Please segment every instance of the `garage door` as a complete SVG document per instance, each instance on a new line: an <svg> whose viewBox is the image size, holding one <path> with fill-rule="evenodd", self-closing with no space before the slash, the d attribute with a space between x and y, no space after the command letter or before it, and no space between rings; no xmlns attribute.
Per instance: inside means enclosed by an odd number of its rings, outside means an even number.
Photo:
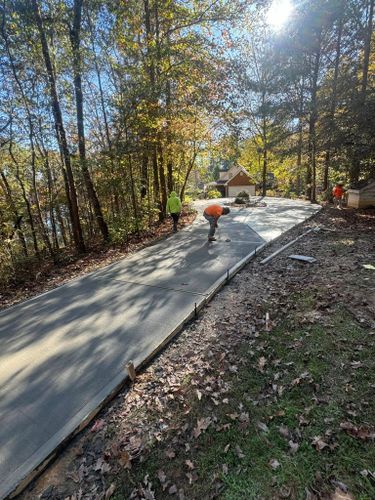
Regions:
<svg viewBox="0 0 375 500"><path fill-rule="evenodd" d="M244 191L250 195L250 196L254 196L255 194L255 186L253 185L251 186L228 186L228 195L229 197L233 197L237 196L237 194Z"/></svg>

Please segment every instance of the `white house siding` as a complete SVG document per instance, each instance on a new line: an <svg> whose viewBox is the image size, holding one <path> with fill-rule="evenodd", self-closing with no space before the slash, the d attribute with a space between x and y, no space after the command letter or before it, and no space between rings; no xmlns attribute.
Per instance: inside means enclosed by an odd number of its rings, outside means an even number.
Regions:
<svg viewBox="0 0 375 500"><path fill-rule="evenodd" d="M255 186L253 185L249 185L251 186L228 186L228 195L229 197L233 197L237 196L237 194L244 191L250 195L250 196L254 196L255 194Z"/></svg>

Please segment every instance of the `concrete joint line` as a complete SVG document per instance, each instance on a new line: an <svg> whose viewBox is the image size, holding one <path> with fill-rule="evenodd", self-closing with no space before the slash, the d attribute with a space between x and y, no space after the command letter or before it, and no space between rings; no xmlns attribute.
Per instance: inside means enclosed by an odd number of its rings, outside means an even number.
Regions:
<svg viewBox="0 0 375 500"><path fill-rule="evenodd" d="M136 282L125 280L113 278L114 279L102 277L104 278L98 278L101 279L123 283L132 284L140 286L145 286L145 287L161 289L171 291L176 291L178 292L192 294L190 295L206 296L206 294L204 293L198 292L194 292L189 290L176 288L164 287L164 286L145 284L147 283Z"/></svg>

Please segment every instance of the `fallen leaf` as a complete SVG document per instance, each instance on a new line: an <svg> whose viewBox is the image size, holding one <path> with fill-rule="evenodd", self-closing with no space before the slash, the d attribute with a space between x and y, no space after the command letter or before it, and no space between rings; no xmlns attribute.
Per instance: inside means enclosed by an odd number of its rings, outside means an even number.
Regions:
<svg viewBox="0 0 375 500"><path fill-rule="evenodd" d="M375 479L375 470L373 471L372 472L366 469L365 469L361 471L360 470L360 474L364 477L368 477L369 475L374 481Z"/></svg>
<svg viewBox="0 0 375 500"><path fill-rule="evenodd" d="M101 430L105 427L105 421L102 419L97 419L94 424L91 428L90 431L93 432L97 432Z"/></svg>
<svg viewBox="0 0 375 500"><path fill-rule="evenodd" d="M264 368L267 362L266 358L263 356L259 358L258 363L258 367L261 372L265 371L264 370Z"/></svg>
<svg viewBox="0 0 375 500"><path fill-rule="evenodd" d="M105 495L105 500L106 500L110 499L114 492L115 492L116 488L115 483L111 483L110 487L106 490Z"/></svg>
<svg viewBox="0 0 375 500"><path fill-rule="evenodd" d="M189 472L185 474L186 476L189 480L189 484L191 484L196 481L197 481L198 477L198 476L195 470L194 472Z"/></svg>
<svg viewBox="0 0 375 500"><path fill-rule="evenodd" d="M287 488L286 486L282 486L279 491L279 496L282 498L289 498L291 495L291 488Z"/></svg>
<svg viewBox="0 0 375 500"><path fill-rule="evenodd" d="M228 474L228 465L226 464L222 464L223 475L224 473L225 475Z"/></svg>
<svg viewBox="0 0 375 500"><path fill-rule="evenodd" d="M224 453L227 453L231 445L230 443L226 445L224 449Z"/></svg>
<svg viewBox="0 0 375 500"><path fill-rule="evenodd" d="M202 396L201 390L200 392L197 388L196 392L197 394L198 400L201 400Z"/></svg>
<svg viewBox="0 0 375 500"><path fill-rule="evenodd" d="M93 467L93 470L102 473L100 474L104 474L110 471L110 467L108 463L106 462L101 458L99 458L96 462Z"/></svg>
<svg viewBox="0 0 375 500"><path fill-rule="evenodd" d="M237 445L236 444L235 449L236 453L238 457L239 458L241 459L245 457L245 455L242 451L240 447Z"/></svg>
<svg viewBox="0 0 375 500"><path fill-rule="evenodd" d="M287 426L283 425L282 424L279 428L279 431L280 435L286 438L290 437L289 436L289 428Z"/></svg>
<svg viewBox="0 0 375 500"><path fill-rule="evenodd" d="M312 445L319 451L320 451L329 446L327 443L322 440L321 436L315 436L312 440Z"/></svg>
<svg viewBox="0 0 375 500"><path fill-rule="evenodd" d="M291 386L295 386L299 384L301 380L301 378L299 377L297 378L293 380L292 379Z"/></svg>
<svg viewBox="0 0 375 500"><path fill-rule="evenodd" d="M160 482L161 484L165 483L166 479L166 475L163 470L159 470L157 474Z"/></svg>
<svg viewBox="0 0 375 500"><path fill-rule="evenodd" d="M335 480L331 480L331 481L333 485L338 487L339 488L345 493L347 493L349 489L348 487L345 483Z"/></svg>
<svg viewBox="0 0 375 500"><path fill-rule="evenodd" d="M125 467L123 468L130 469L131 467L131 459L130 454L126 451L121 451L118 457L119 462Z"/></svg>
<svg viewBox="0 0 375 500"><path fill-rule="evenodd" d="M347 414L353 417L357 417L357 415L358 415L356 411L352 410L347 410Z"/></svg>
<svg viewBox="0 0 375 500"><path fill-rule="evenodd" d="M363 367L363 365L361 361L354 361L350 363L351 367L355 369L357 369Z"/></svg>
<svg viewBox="0 0 375 500"><path fill-rule="evenodd" d="M174 484L169 488L168 492L171 496L172 495L176 493L177 493L177 488L175 484Z"/></svg>
<svg viewBox="0 0 375 500"><path fill-rule="evenodd" d="M67 478L70 479L77 484L80 482L80 479L78 475L75 471L71 471L73 472L67 472L66 475Z"/></svg>
<svg viewBox="0 0 375 500"><path fill-rule="evenodd" d="M300 415L299 418L299 424L302 426L308 426L310 423L310 421L305 418L304 415Z"/></svg>
<svg viewBox="0 0 375 500"><path fill-rule="evenodd" d="M176 455L174 451L169 449L169 450L166 451L165 454L168 458L172 459L175 458Z"/></svg>
<svg viewBox="0 0 375 500"><path fill-rule="evenodd" d="M350 422L343 422L340 424L340 428L347 432L350 435L355 438L357 438L363 440L368 440L375 439L375 430L372 428L365 426L360 426L358 427L353 424Z"/></svg>
<svg viewBox="0 0 375 500"><path fill-rule="evenodd" d="M280 410L278 411L274 414L269 417L269 420L273 420L274 418L279 417L285 416L285 412L284 410Z"/></svg>
<svg viewBox="0 0 375 500"><path fill-rule="evenodd" d="M261 422L257 422L257 427L262 431L266 433L270 432L268 427L265 423Z"/></svg>
<svg viewBox="0 0 375 500"><path fill-rule="evenodd" d="M197 425L194 429L193 432L193 436L197 439L203 431L204 431L208 428L212 421L211 417L205 417L207 418L198 419L197 421Z"/></svg>
<svg viewBox="0 0 375 500"><path fill-rule="evenodd" d="M299 444L298 443L293 441L294 440L290 440L288 443L292 454L296 453L297 452L299 448Z"/></svg>
<svg viewBox="0 0 375 500"><path fill-rule="evenodd" d="M335 491L331 497L331 500L354 500L354 498L351 494L347 493L344 493L341 489L337 487L335 490Z"/></svg>
<svg viewBox="0 0 375 500"><path fill-rule="evenodd" d="M186 460L185 463L191 471L192 470L195 468L193 462L192 464L191 460Z"/></svg>
<svg viewBox="0 0 375 500"><path fill-rule="evenodd" d="M269 462L269 466L270 464L271 468L275 470L280 467L281 464L280 463L277 459L272 459Z"/></svg>

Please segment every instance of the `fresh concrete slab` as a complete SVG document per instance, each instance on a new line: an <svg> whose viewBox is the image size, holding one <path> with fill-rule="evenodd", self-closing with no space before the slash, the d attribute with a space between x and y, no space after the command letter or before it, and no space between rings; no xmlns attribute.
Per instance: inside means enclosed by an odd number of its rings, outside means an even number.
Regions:
<svg viewBox="0 0 375 500"><path fill-rule="evenodd" d="M200 217L193 226L124 260L92 273L30 300L0 312L0 498L10 494L20 482L51 454L56 447L80 425L121 382L126 377L125 364L131 359L137 367L153 353L191 314L196 304L211 292L221 277L265 242L270 235L291 227L312 214L311 205L281 204L279 217L273 203L271 213L263 212L266 223L262 226L260 213L255 217L250 209L237 209L219 221L218 242L207 243L208 223Z"/></svg>

